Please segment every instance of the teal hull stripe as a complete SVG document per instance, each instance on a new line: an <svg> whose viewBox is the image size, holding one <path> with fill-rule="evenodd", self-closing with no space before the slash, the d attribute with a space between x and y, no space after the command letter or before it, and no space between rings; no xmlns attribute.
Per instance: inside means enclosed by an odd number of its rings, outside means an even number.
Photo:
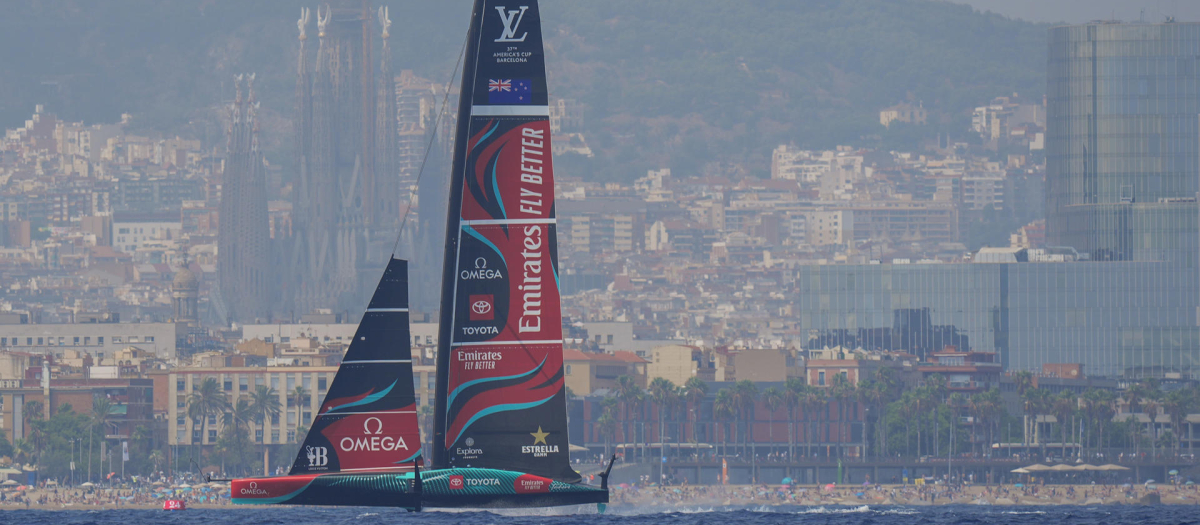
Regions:
<svg viewBox="0 0 1200 525"><path fill-rule="evenodd" d="M333 407L326 411L326 414L340 409L364 405L374 402L386 396L396 385L398 381L395 381L385 389L377 393L369 395L360 400Z"/></svg>
<svg viewBox="0 0 1200 525"><path fill-rule="evenodd" d="M474 422L481 418L491 414L508 411L517 411L537 407L547 402L554 397L553 395L542 400L526 403L499 405L492 406L480 411L472 417L466 423L455 437L452 443L457 441L467 430Z"/></svg>
<svg viewBox="0 0 1200 525"><path fill-rule="evenodd" d="M412 456L403 460L395 462L394 464L401 464L410 462L414 460L421 455L421 451L417 450Z"/></svg>

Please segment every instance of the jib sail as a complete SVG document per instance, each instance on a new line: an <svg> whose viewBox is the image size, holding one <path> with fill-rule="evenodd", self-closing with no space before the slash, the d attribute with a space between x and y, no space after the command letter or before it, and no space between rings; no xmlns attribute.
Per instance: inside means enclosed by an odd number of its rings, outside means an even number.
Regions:
<svg viewBox="0 0 1200 525"><path fill-rule="evenodd" d="M291 470L292 475L334 472L411 470L422 452L415 405L409 326L407 261L392 258L367 308L319 411L316 415Z"/></svg>
<svg viewBox="0 0 1200 525"><path fill-rule="evenodd" d="M539 7L537 1L476 0L463 76L452 175L440 325L434 467L481 467L520 471L568 482L578 482L580 476L570 467L566 419L550 123Z"/></svg>

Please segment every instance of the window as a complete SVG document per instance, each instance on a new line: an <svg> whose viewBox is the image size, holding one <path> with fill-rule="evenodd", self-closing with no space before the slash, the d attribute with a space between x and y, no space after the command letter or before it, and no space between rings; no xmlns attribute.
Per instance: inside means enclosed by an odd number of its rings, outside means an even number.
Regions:
<svg viewBox="0 0 1200 525"><path fill-rule="evenodd" d="M216 425L217 423L217 417L215 414L212 414L208 415L208 424L211 425Z"/></svg>
<svg viewBox="0 0 1200 525"><path fill-rule="evenodd" d="M180 398L177 402L177 408L186 408L186 401Z"/></svg>
<svg viewBox="0 0 1200 525"><path fill-rule="evenodd" d="M112 342L115 343L122 343L124 339L120 336L113 336L112 338Z"/></svg>
<svg viewBox="0 0 1200 525"><path fill-rule="evenodd" d="M223 382L223 390L227 391L231 391L233 388L232 378L226 378Z"/></svg>
<svg viewBox="0 0 1200 525"><path fill-rule="evenodd" d="M255 438L256 442L261 443L263 442L263 432L260 428L255 431Z"/></svg>
<svg viewBox="0 0 1200 525"><path fill-rule="evenodd" d="M280 341L282 343L289 343L290 341L290 337L286 336L281 336Z"/></svg>
<svg viewBox="0 0 1200 525"><path fill-rule="evenodd" d="M433 344L433 338L431 335L427 335L426 338L426 344Z"/></svg>
<svg viewBox="0 0 1200 525"><path fill-rule="evenodd" d="M610 334L608 335L607 336L607 344L613 344L613 342L614 336Z"/></svg>
<svg viewBox="0 0 1200 525"><path fill-rule="evenodd" d="M185 380L181 379L180 378L177 382L176 388L177 392L184 392L186 388L186 384Z"/></svg>
<svg viewBox="0 0 1200 525"><path fill-rule="evenodd" d="M139 337L137 336L129 336L127 339L129 343L135 343L139 342Z"/></svg>
<svg viewBox="0 0 1200 525"><path fill-rule="evenodd" d="M280 421L280 417L279 414L273 414L271 417L271 425L278 425Z"/></svg>
<svg viewBox="0 0 1200 525"><path fill-rule="evenodd" d="M181 415L177 417L177 419L176 424L181 427L185 427L186 425L186 417L182 415Z"/></svg>
<svg viewBox="0 0 1200 525"><path fill-rule="evenodd" d="M318 390L324 392L327 388L327 378L324 376L322 376L318 378Z"/></svg>
<svg viewBox="0 0 1200 525"><path fill-rule="evenodd" d="M289 411L287 415L287 425L290 426L294 426L296 423L296 416L295 412L291 411Z"/></svg>
<svg viewBox="0 0 1200 525"><path fill-rule="evenodd" d="M241 376L239 379L239 391L244 392L249 390L249 378L245 376Z"/></svg>
<svg viewBox="0 0 1200 525"><path fill-rule="evenodd" d="M26 345L30 345L29 346L33 345L33 338L31 337L27 337L26 340Z"/></svg>
<svg viewBox="0 0 1200 525"><path fill-rule="evenodd" d="M278 390L279 386L279 377L273 375L270 379L270 387L274 389Z"/></svg>
<svg viewBox="0 0 1200 525"><path fill-rule="evenodd" d="M304 390L309 391L311 387L312 382L311 381L311 374L302 374L302 386Z"/></svg>
<svg viewBox="0 0 1200 525"><path fill-rule="evenodd" d="M419 374L414 374L414 387L415 389L419 389L421 388L421 384L422 374L417 373Z"/></svg>
<svg viewBox="0 0 1200 525"><path fill-rule="evenodd" d="M296 381L293 375L289 374L286 381L287 387L287 391L289 395L295 390Z"/></svg>
<svg viewBox="0 0 1200 525"><path fill-rule="evenodd" d="M303 421L310 421L314 418L312 418L312 413L309 411L305 411L303 414Z"/></svg>
<svg viewBox="0 0 1200 525"><path fill-rule="evenodd" d="M37 344L39 345L43 345L44 343L44 338L40 337L38 337L37 340Z"/></svg>
<svg viewBox="0 0 1200 525"><path fill-rule="evenodd" d="M208 432L208 440L211 442L215 442L217 438L217 431L215 430L211 430L211 428Z"/></svg>
<svg viewBox="0 0 1200 525"><path fill-rule="evenodd" d="M192 441L197 443L200 442L201 438L201 429L197 428L193 430L192 437Z"/></svg>
<svg viewBox="0 0 1200 525"><path fill-rule="evenodd" d="M279 442L279 436L280 434L278 430L272 430L271 433L271 441L275 443Z"/></svg>
<svg viewBox="0 0 1200 525"><path fill-rule="evenodd" d="M98 336L97 339L97 344L102 345L104 344L104 337L102 336Z"/></svg>
<svg viewBox="0 0 1200 525"><path fill-rule="evenodd" d="M414 342L413 340L414 345L420 345L421 343L421 336L417 335L415 336L414 337Z"/></svg>
<svg viewBox="0 0 1200 525"><path fill-rule="evenodd" d="M143 342L154 342L155 340L154 336L145 336L143 340L145 341Z"/></svg>
<svg viewBox="0 0 1200 525"><path fill-rule="evenodd" d="M287 442L291 442L295 441L295 431L293 430L288 430L287 433Z"/></svg>
<svg viewBox="0 0 1200 525"><path fill-rule="evenodd" d="M826 373L823 371L819 371L818 374L818 386L825 386L826 384Z"/></svg>
<svg viewBox="0 0 1200 525"><path fill-rule="evenodd" d="M7 346L8 344L8 338L6 337L2 338L0 338L0 346Z"/></svg>
<svg viewBox="0 0 1200 525"><path fill-rule="evenodd" d="M73 339L73 344L75 345L79 345L81 341L80 337L76 336Z"/></svg>
<svg viewBox="0 0 1200 525"><path fill-rule="evenodd" d="M91 343L91 337L89 336L85 336L84 339L84 345L90 345Z"/></svg>
<svg viewBox="0 0 1200 525"><path fill-rule="evenodd" d="M572 366L568 364L568 365L565 366L565 370L567 375L571 375L572 373Z"/></svg>
<svg viewBox="0 0 1200 525"><path fill-rule="evenodd" d="M177 443L181 443L185 441L186 439L186 430L182 429L178 429L177 432L176 439Z"/></svg>

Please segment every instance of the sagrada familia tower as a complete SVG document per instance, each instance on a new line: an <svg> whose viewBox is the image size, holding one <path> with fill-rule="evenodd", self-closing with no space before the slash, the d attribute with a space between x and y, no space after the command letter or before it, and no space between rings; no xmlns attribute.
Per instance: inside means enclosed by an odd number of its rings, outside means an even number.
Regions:
<svg viewBox="0 0 1200 525"><path fill-rule="evenodd" d="M277 277L271 267L268 213L263 157L259 147L257 114L259 107L254 94L254 75L236 77L236 98L229 108L229 126L227 130L226 158L222 178L218 243L218 270L219 292L214 299L215 311L223 323L270 321ZM245 79L246 93L241 91Z"/></svg>
<svg viewBox="0 0 1200 525"><path fill-rule="evenodd" d="M402 196L398 174L396 105L388 39L390 22L386 8L380 8L377 18L365 0L360 7L326 6L317 10L317 50L311 60L307 33L311 11L304 7L298 21L300 50L297 67L296 131L299 173L293 188L293 237L289 277L283 281L283 317L294 316L325 308L338 312L360 311L394 244L400 220ZM377 63L373 58L372 21L377 19L382 29L382 52Z"/></svg>

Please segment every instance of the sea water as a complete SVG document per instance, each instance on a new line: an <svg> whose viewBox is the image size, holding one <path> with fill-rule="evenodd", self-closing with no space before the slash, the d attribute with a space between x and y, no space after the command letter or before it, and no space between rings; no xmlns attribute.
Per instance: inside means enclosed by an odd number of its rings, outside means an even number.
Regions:
<svg viewBox="0 0 1200 525"><path fill-rule="evenodd" d="M658 511L650 509L612 508L602 515L561 513L561 509L487 512L458 512L432 511L413 513L392 509L275 507L215 509L194 509L178 512L142 510L0 510L0 523L39 525L141 525L158 523L207 525L224 524L259 525L273 524L286 525L333 524L364 525L404 523L438 525L465 523L483 525L532 524L553 525L582 523L593 524L669 525L678 524L745 525L800 524L844 525L949 525L991 523L1005 524L1104 525L1133 524L1166 525L1200 523L1200 514L1194 506L1170 505L1146 506L995 506L950 505L931 507L877 506L830 506L810 507L788 506L742 508L704 507Z"/></svg>

